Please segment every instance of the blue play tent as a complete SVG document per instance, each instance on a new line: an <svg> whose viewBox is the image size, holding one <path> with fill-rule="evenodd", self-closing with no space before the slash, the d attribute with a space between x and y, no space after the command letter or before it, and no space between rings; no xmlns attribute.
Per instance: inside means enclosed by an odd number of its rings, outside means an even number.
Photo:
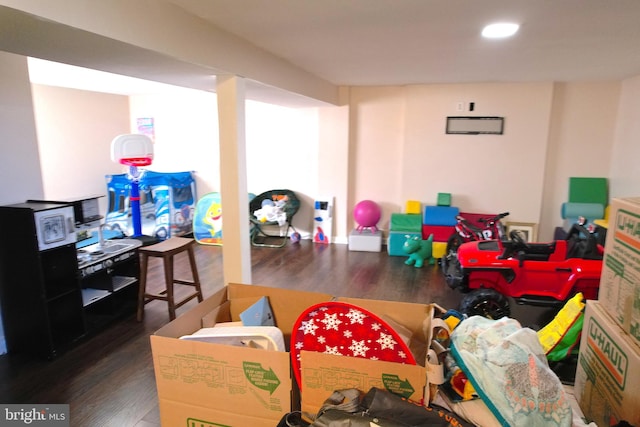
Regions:
<svg viewBox="0 0 640 427"><path fill-rule="evenodd" d="M169 173L157 172L146 170L139 181L141 227L143 235L153 236L161 240L174 236L184 235L192 231L193 219L197 197L195 181L192 172L173 172ZM106 175L108 198L108 207L105 222L113 229L120 230L128 236L133 235L133 227L129 199L131 184L127 174Z"/></svg>

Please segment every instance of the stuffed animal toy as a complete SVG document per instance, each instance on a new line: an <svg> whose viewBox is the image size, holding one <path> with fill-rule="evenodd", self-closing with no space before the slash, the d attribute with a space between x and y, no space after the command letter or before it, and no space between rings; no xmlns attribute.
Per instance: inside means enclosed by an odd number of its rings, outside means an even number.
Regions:
<svg viewBox="0 0 640 427"><path fill-rule="evenodd" d="M420 237L407 235L407 237L403 247L404 252L408 254L409 258L405 262L406 265L413 265L417 268L422 268L426 259L431 265L435 264L435 260L432 255L433 234L431 234L428 239L424 240Z"/></svg>
<svg viewBox="0 0 640 427"><path fill-rule="evenodd" d="M285 197L274 202L270 200L266 199L262 201L261 209L254 211L254 215L261 223L272 222L277 222L279 226L283 226L286 222L286 214L285 207L289 197L285 196Z"/></svg>

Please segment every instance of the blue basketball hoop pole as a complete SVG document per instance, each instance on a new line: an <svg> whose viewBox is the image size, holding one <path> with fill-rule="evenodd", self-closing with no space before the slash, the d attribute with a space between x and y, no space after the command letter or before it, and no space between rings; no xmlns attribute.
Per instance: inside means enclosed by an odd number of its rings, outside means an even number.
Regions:
<svg viewBox="0 0 640 427"><path fill-rule="evenodd" d="M112 161L129 166L129 171L128 178L130 183L129 206L131 210L131 214L133 230L133 237L138 238L142 236L142 230L140 206L140 198L139 183L144 171L139 170L137 166L147 166L152 163L153 155L153 142L148 136L140 134L125 134L117 136L112 142L111 147L111 157Z"/></svg>
<svg viewBox="0 0 640 427"><path fill-rule="evenodd" d="M130 204L132 217L133 233L133 237L138 237L142 235L141 219L140 210L140 204L139 181L140 174L136 166L131 165L129 171L130 177L131 175Z"/></svg>

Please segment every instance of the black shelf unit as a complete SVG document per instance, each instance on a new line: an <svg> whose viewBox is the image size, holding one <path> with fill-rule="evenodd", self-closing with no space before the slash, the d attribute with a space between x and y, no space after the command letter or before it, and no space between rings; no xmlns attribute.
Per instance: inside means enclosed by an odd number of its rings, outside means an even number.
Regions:
<svg viewBox="0 0 640 427"><path fill-rule="evenodd" d="M0 223L5 225L0 242L0 301L8 352L26 352L40 354L48 358L52 358L86 334L86 327L82 305L82 296L77 274L77 258L75 244L71 243L45 250L39 250L35 214L39 207L25 204L0 207Z"/></svg>
<svg viewBox="0 0 640 427"><path fill-rule="evenodd" d="M113 322L136 313L139 267L137 251L133 250L105 259L88 275L86 268L79 270L77 246L74 242L43 250L38 241L38 227L34 212L45 211L68 206L60 202L29 201L25 203L0 207L0 222L5 226L0 241L0 303L8 353L29 353L52 359L81 340L98 333ZM71 224L71 232L76 233L75 225Z"/></svg>
<svg viewBox="0 0 640 427"><path fill-rule="evenodd" d="M84 311L88 332L93 333L102 329L112 322L125 316L135 313L137 306L138 280L139 268L137 252L125 259L113 260L110 266L80 278L80 285L82 289Z"/></svg>

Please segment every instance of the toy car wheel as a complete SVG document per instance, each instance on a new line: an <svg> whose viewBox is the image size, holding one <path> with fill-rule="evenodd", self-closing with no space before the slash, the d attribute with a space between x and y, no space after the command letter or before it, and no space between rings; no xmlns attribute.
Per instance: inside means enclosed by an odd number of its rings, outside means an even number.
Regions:
<svg viewBox="0 0 640 427"><path fill-rule="evenodd" d="M463 292L469 291L463 284L464 279L456 253L445 255L440 261L442 270L446 283L453 289L457 289Z"/></svg>
<svg viewBox="0 0 640 427"><path fill-rule="evenodd" d="M456 253L459 247L464 241L462 237L457 233L453 233L449 238L447 242L446 249L446 253L447 255L454 254Z"/></svg>
<svg viewBox="0 0 640 427"><path fill-rule="evenodd" d="M465 295L461 301L460 306L460 311L469 316L478 315L492 319L499 319L506 316L510 317L510 305L507 297L500 293L492 289L478 289Z"/></svg>
<svg viewBox="0 0 640 427"><path fill-rule="evenodd" d="M463 242L462 238L458 233L453 233L448 239L446 247L445 255L440 259L439 263L446 277L450 264L457 262L457 252L458 248Z"/></svg>

